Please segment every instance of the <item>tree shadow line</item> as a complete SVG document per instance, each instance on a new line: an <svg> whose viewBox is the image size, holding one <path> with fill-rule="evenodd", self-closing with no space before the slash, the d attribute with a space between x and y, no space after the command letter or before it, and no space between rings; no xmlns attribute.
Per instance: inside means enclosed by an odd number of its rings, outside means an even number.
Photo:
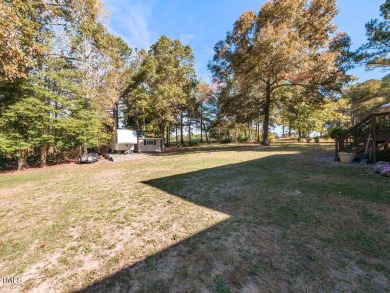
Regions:
<svg viewBox="0 0 390 293"><path fill-rule="evenodd" d="M144 259L75 292L180 292L213 291L220 282L235 288L242 288L251 283L261 282L282 290L286 284L285 267L276 265L272 253L280 257L287 252L276 249L282 237L278 225L283 225L278 215L278 205L284 206L286 200L274 198L273 191L284 189L283 182L288 181L288 176L278 171L278 165L274 166L275 161L286 162L293 154L280 154L235 164L221 166L142 182L147 185L201 206L226 214L229 218L173 245L166 249ZM264 273L268 276L260 281L259 276ZM242 148L253 151L253 147L245 146ZM275 278L279 280L280 284L274 283ZM264 175L264 170L272 172ZM206 150L219 150L212 147ZM232 152L234 147L228 147ZM227 151L225 147L220 151Z"/></svg>

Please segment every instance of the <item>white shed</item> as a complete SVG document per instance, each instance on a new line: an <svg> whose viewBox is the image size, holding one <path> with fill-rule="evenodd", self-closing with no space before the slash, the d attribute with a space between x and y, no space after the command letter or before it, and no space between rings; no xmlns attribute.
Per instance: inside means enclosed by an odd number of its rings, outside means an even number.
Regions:
<svg viewBox="0 0 390 293"><path fill-rule="evenodd" d="M162 138L144 137L139 137L138 139L138 143L136 146L135 151L138 152L146 152L144 153L151 152L162 152L163 150L163 140Z"/></svg>
<svg viewBox="0 0 390 293"><path fill-rule="evenodd" d="M134 145L138 144L137 143L137 131L133 130L121 129L116 129L118 130L114 130L112 140L110 144L110 147L112 151L129 151L127 150L134 151Z"/></svg>

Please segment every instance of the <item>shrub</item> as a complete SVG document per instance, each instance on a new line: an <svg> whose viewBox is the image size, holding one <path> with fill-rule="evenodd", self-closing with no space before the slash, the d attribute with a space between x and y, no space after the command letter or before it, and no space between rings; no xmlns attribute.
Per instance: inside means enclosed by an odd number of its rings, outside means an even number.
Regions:
<svg viewBox="0 0 390 293"><path fill-rule="evenodd" d="M311 137L306 137L305 139L307 143L310 143L312 139Z"/></svg>
<svg viewBox="0 0 390 293"><path fill-rule="evenodd" d="M343 126L339 126L334 128L333 128L329 130L329 137L333 139L335 139L339 137L349 130L345 127Z"/></svg>
<svg viewBox="0 0 390 293"><path fill-rule="evenodd" d="M240 142L245 142L249 141L250 137L248 136L246 136L242 133L241 132L237 139L239 143Z"/></svg>
<svg viewBox="0 0 390 293"><path fill-rule="evenodd" d="M189 146L198 146L200 143L200 141L198 140L193 140L189 142Z"/></svg>
<svg viewBox="0 0 390 293"><path fill-rule="evenodd" d="M320 139L320 137L319 136L315 136L314 138L314 142L317 143L319 143Z"/></svg>
<svg viewBox="0 0 390 293"><path fill-rule="evenodd" d="M220 143L230 143L231 141L229 137L225 137L221 139Z"/></svg>
<svg viewBox="0 0 390 293"><path fill-rule="evenodd" d="M275 140L275 139L279 138L278 134L271 132L269 132L268 137L268 139L269 143L273 143Z"/></svg>

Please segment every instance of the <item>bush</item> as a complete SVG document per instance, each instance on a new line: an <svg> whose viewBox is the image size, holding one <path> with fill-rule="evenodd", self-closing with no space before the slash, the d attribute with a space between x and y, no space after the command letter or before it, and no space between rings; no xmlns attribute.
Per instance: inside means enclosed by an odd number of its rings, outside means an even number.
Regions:
<svg viewBox="0 0 390 293"><path fill-rule="evenodd" d="M305 139L307 143L310 143L312 139L311 137L306 137Z"/></svg>
<svg viewBox="0 0 390 293"><path fill-rule="evenodd" d="M225 137L221 139L220 143L230 143L231 141L229 137Z"/></svg>
<svg viewBox="0 0 390 293"><path fill-rule="evenodd" d="M198 140L193 140L189 142L189 146L198 146L200 143L200 141Z"/></svg>
<svg viewBox="0 0 390 293"><path fill-rule="evenodd" d="M246 136L242 133L241 132L238 138L237 137L238 142L242 143L245 142L249 141L250 139L250 137L248 136Z"/></svg>
<svg viewBox="0 0 390 293"><path fill-rule="evenodd" d="M314 142L317 143L319 143L320 139L320 137L319 136L315 136L314 138Z"/></svg>
<svg viewBox="0 0 390 293"><path fill-rule="evenodd" d="M277 137L278 139L278 135L274 133L270 132L269 131L268 137L268 141L269 143L273 143L274 142Z"/></svg>
<svg viewBox="0 0 390 293"><path fill-rule="evenodd" d="M348 129L346 127L342 126L338 126L338 127L333 128L329 130L329 137L333 139L335 139L339 137L345 133L346 133Z"/></svg>

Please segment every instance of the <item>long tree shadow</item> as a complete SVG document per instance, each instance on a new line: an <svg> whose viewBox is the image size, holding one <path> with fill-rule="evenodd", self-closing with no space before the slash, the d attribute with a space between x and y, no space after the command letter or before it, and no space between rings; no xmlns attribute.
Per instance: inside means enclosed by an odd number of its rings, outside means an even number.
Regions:
<svg viewBox="0 0 390 293"><path fill-rule="evenodd" d="M228 219L172 246L165 250L147 258L79 291L80 292L104 292L113 290L117 292L137 291L152 292L190 291L194 288L205 288L211 290L214 282L214 275L224 275L225 281L234 285L245 284L250 276L255 274L260 262L269 267L268 252L262 251L261 247L272 245L272 239L280 237L280 233L277 229L269 228L259 228L264 222L263 215L266 211L269 189L273 183L268 181L270 175L262 173L264 169L271 169L272 157L265 158L232 165L227 165L184 174L154 179L143 183L182 198L191 202L228 215ZM280 184L284 178L274 178L275 183ZM274 158L280 161L288 160L286 155L285 158ZM253 248L260 249L260 256ZM258 244L253 246L253 241Z"/></svg>
<svg viewBox="0 0 390 293"><path fill-rule="evenodd" d="M300 291L306 289L310 291L325 291L334 289L335 283L343 283L340 279L333 281L329 280L330 273L338 270L333 261L329 261L321 252L329 243L318 235L311 239L308 234L316 235L316 229L331 229L331 223L319 223L317 215L320 208L319 197L305 196L299 188L294 172L288 172L282 167L292 163L295 155L285 154L272 156L236 164L201 170L193 172L150 180L143 183L188 201L228 215L225 220L141 261L131 265L77 292L202 292L223 290L229 287L236 291L256 292L265 291Z"/></svg>

